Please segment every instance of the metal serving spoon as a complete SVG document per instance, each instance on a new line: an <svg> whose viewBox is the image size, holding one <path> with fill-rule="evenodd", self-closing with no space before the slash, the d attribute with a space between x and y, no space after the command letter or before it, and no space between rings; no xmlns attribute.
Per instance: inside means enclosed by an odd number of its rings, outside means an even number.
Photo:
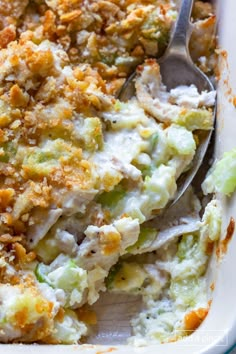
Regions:
<svg viewBox="0 0 236 354"><path fill-rule="evenodd" d="M169 44L163 57L161 57L158 61L163 82L169 90L180 85L189 85L194 84L197 88L199 92L205 91L213 91L214 87L208 78L193 62L190 56L188 48L191 31L190 17L194 0L182 0L177 21ZM181 175L177 182L178 188L173 200L170 204L174 204L183 194L195 176L201 165L209 144L212 133L212 131L201 131L200 141L191 165L191 168L185 173ZM135 95L135 88L134 83L136 74L134 72L128 79L122 87L118 97L122 101L126 101ZM215 106L214 108L213 116L215 120Z"/></svg>

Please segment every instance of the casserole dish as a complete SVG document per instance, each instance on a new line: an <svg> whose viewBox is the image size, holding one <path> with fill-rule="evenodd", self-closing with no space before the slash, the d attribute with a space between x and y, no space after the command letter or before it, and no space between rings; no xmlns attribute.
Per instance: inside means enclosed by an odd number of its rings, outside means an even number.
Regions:
<svg viewBox="0 0 236 354"><path fill-rule="evenodd" d="M221 353L227 350L234 340L235 324L235 317L232 310L236 290L231 289L234 275L231 270L234 266L233 261L233 248L234 240L232 240L226 256L220 266L217 262L216 256L213 257L212 262L209 268L209 285L216 280L216 286L213 296L213 300L210 312L203 324L196 332L189 337L179 342L166 344L161 346L157 345L148 347L150 353L162 352L169 353L175 353L179 351L182 353ZM40 353L46 351L50 353L59 352L71 352L100 353L112 352L123 353L144 353L148 348L135 348L131 346L123 345L113 345L113 343L122 342L122 336L126 328L119 319L118 315L121 309L118 307L112 314L112 318L106 328L110 327L111 331L104 334L103 338L114 338L114 341L110 340L104 340L108 345L103 346L100 339L101 345L60 346L16 345L4 345L1 349L8 353L12 353L14 349L19 352L27 351L30 353L36 351ZM232 125L232 121L235 109L232 103L234 102L233 97L229 97L229 84L233 86L233 78L228 79L229 74L227 65L225 52L222 52L221 57L222 70L224 73L220 79L219 92L219 116L217 128L217 143L216 156L221 156L223 151L228 150L233 147ZM233 55L230 51L233 20L232 15L234 13L235 5L232 0L228 2L222 14L221 24L222 28L221 35L222 47L229 53L228 57L229 67L233 69ZM229 204L227 199L222 199L224 214L222 233L222 238L224 238L226 229L230 218L234 216L234 201L232 197ZM123 312L125 313L127 307L124 306ZM108 346L110 342L112 346ZM124 326L124 331L121 330Z"/></svg>

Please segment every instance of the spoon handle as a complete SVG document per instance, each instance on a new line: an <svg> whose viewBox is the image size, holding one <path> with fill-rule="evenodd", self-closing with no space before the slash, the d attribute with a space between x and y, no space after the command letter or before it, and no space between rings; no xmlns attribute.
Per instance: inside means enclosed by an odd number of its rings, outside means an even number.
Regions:
<svg viewBox="0 0 236 354"><path fill-rule="evenodd" d="M182 0L180 7L179 13L175 26L169 45L166 51L170 53L174 52L179 51L185 52L186 55L188 55L188 44L190 36L190 32L191 26L190 21L191 11L192 13L193 0Z"/></svg>

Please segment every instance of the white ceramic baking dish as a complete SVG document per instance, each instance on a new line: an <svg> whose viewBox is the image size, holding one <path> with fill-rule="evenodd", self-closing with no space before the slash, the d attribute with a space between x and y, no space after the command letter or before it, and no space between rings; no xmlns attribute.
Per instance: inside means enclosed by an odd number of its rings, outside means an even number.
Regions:
<svg viewBox="0 0 236 354"><path fill-rule="evenodd" d="M114 306L111 301L107 308L99 309L106 312L100 325L101 335L97 339L97 344L69 346L61 345L24 345L18 344L0 345L0 353L9 354L41 354L67 354L81 352L85 354L103 354L113 352L119 354L139 354L143 353L156 354L201 354L220 354L228 352L236 341L236 278L235 274L236 264L235 252L236 248L236 239L234 236L229 245L227 254L219 265L214 254L208 271L209 285L214 281L215 289L211 296L213 300L208 316L199 329L186 339L173 343L137 348L123 344L125 339L129 330L128 325L128 318L135 304L131 303L125 303L124 299L120 298L119 305ZM221 157L222 153L236 146L235 138L236 126L236 108L233 103L233 91L236 95L236 51L235 42L236 22L235 18L236 0L219 0L218 7L220 22L219 30L221 47L226 51L221 57L220 69L221 75L218 92L218 104L216 157ZM230 217L236 217L236 195L229 199L221 197L224 211L223 219L222 238L224 238L226 230Z"/></svg>

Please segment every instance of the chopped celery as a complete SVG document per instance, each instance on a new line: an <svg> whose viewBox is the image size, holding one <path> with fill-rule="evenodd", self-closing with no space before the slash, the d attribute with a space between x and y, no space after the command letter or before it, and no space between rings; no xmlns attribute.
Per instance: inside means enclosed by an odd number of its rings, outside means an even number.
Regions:
<svg viewBox="0 0 236 354"><path fill-rule="evenodd" d="M146 176L144 183L144 194L149 196L148 201L145 206L145 210L142 211L149 213L156 209L159 209L165 207L167 203L173 196L176 190L175 169L171 167L162 164L158 168L154 170L153 174L150 177Z"/></svg>
<svg viewBox="0 0 236 354"><path fill-rule="evenodd" d="M193 134L184 127L177 125L173 124L168 128L167 137L168 145L179 153L179 154L186 155L194 153L194 152L196 148L196 144L194 138L193 139Z"/></svg>
<svg viewBox="0 0 236 354"><path fill-rule="evenodd" d="M179 114L175 121L175 123L184 126L189 130L194 131L192 130L200 129L207 130L212 129L213 125L213 115L211 111L204 109L193 109L189 110L185 110Z"/></svg>
<svg viewBox="0 0 236 354"><path fill-rule="evenodd" d="M133 219L138 219L140 224L142 224L145 220L146 222L146 218L145 216L140 209L140 206L135 207L135 205L133 208L133 204L129 209L127 208L126 214L130 216Z"/></svg>
<svg viewBox="0 0 236 354"><path fill-rule="evenodd" d="M51 281L48 277L48 275L49 267L46 265L42 263L38 263L35 270L35 274L37 279L40 283L46 283L52 287L53 287L53 285Z"/></svg>
<svg viewBox="0 0 236 354"><path fill-rule="evenodd" d="M65 307L72 306L81 302L84 290L88 287L87 278L87 271L77 266L75 262L71 259L65 256L61 257L59 256L48 266L41 263L38 264L35 270L35 274L38 281L41 282L46 283L55 289L60 289L64 290L66 297L66 302Z"/></svg>
<svg viewBox="0 0 236 354"><path fill-rule="evenodd" d="M120 111L122 108L122 102L121 102L117 99L115 102L114 107L115 111Z"/></svg>
<svg viewBox="0 0 236 354"><path fill-rule="evenodd" d="M107 65L113 65L117 57L117 54L112 52L108 53L106 51L106 54L102 53L102 51L99 52L100 57L100 61Z"/></svg>
<svg viewBox="0 0 236 354"><path fill-rule="evenodd" d="M0 162L8 163L11 157L15 157L17 149L16 148L15 144L11 141L9 141L1 144L1 148L3 152L4 153L0 155Z"/></svg>
<svg viewBox="0 0 236 354"><path fill-rule="evenodd" d="M3 128L7 126L11 123L14 118L14 114L13 116L12 111L10 105L6 102L4 100L0 99L0 128Z"/></svg>
<svg viewBox="0 0 236 354"><path fill-rule="evenodd" d="M146 166L142 167L139 167L140 170L145 181L146 177L150 177L153 171L153 166Z"/></svg>
<svg viewBox="0 0 236 354"><path fill-rule="evenodd" d="M158 141L159 136L160 135L156 132L152 134L150 138L150 145L152 151L155 147Z"/></svg>
<svg viewBox="0 0 236 354"><path fill-rule="evenodd" d="M178 245L177 256L180 262L186 259L187 258L192 258L194 255L198 246L198 242L199 238L197 235L191 235L185 234L187 235L182 236L182 238Z"/></svg>
<svg viewBox="0 0 236 354"><path fill-rule="evenodd" d="M118 273L122 266L122 264L120 261L118 262L113 266L111 268L108 275L105 280L106 287L109 289L112 287L112 284L114 280L117 273Z"/></svg>
<svg viewBox="0 0 236 354"><path fill-rule="evenodd" d="M50 174L54 169L60 165L60 160L62 160L69 163L73 162L75 157L78 158L80 157L80 149L72 146L71 144L66 142L62 139L57 139L53 140L49 140L41 147L35 147L29 148L25 150L25 157L23 163L23 168L26 169L27 173L31 175L46 176Z"/></svg>
<svg viewBox="0 0 236 354"><path fill-rule="evenodd" d="M108 207L115 207L118 202L125 197L126 191L119 185L109 192L105 192L98 196L97 201L99 203L103 205L101 206Z"/></svg>
<svg viewBox="0 0 236 354"><path fill-rule="evenodd" d="M128 247L126 250L128 253L131 253L140 249L148 247L153 241L157 236L158 233L156 229L152 228L145 227L141 226L140 231L139 237L135 244L132 244L134 245Z"/></svg>
<svg viewBox="0 0 236 354"><path fill-rule="evenodd" d="M103 145L103 140L102 125L100 119L95 117L96 118L88 118L84 120L83 128L82 129L83 139L85 143L85 148L88 150L96 150L100 149Z"/></svg>
<svg viewBox="0 0 236 354"><path fill-rule="evenodd" d="M220 237L221 230L222 216L222 212L220 204L218 200L213 200L206 206L205 211L202 220L200 230L202 241L204 243L206 239L210 239L212 241L217 241Z"/></svg>
<svg viewBox="0 0 236 354"><path fill-rule="evenodd" d="M156 11L152 11L144 22L141 28L142 28L142 34L145 39L152 40L158 43L158 54L160 55L166 47L168 43L169 39L171 22L171 18L167 21L163 19L158 15ZM150 30L151 27L154 30Z"/></svg>
<svg viewBox="0 0 236 354"><path fill-rule="evenodd" d="M178 298L179 303L181 303L188 306L194 307L198 300L199 289L200 287L199 281L197 277L186 277L186 278L178 280L173 280L171 281L170 290L170 295L172 299L177 300Z"/></svg>
<svg viewBox="0 0 236 354"><path fill-rule="evenodd" d="M205 279L206 278L202 277L206 270L207 258L202 247L200 240L199 233L193 235L187 234L182 236L181 240L178 245L178 249L176 255L171 271L170 297L175 301L178 301L178 306L193 307L199 302L201 298L205 298L205 293L201 291L205 286Z"/></svg>
<svg viewBox="0 0 236 354"><path fill-rule="evenodd" d="M56 288L59 288L64 290L71 291L76 288L82 289L87 286L87 275L86 277L87 272L83 269L79 267L71 260L70 260L64 265L62 265L56 269L48 273L48 278L53 286Z"/></svg>
<svg viewBox="0 0 236 354"><path fill-rule="evenodd" d="M206 270L206 266L208 258L205 253L205 249L202 247L202 243L200 237L198 233L192 235L188 234L184 235L179 243L178 248L175 259L172 266L171 271L172 281L182 281L190 277L194 277L198 278L202 276Z"/></svg>
<svg viewBox="0 0 236 354"><path fill-rule="evenodd" d="M202 185L203 192L206 194L215 192L219 192L228 195L232 194L236 188L236 148L228 152L224 153L223 158L214 164L213 168L210 171L208 175Z"/></svg>

